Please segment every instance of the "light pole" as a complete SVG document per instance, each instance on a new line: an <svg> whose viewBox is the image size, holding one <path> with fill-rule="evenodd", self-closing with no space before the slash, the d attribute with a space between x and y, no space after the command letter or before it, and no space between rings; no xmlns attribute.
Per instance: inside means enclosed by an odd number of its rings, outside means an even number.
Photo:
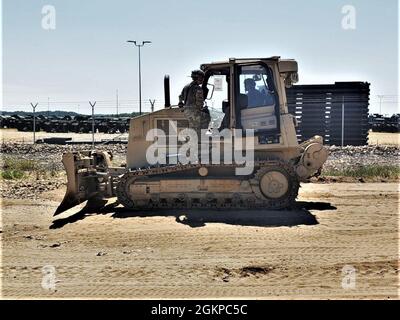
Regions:
<svg viewBox="0 0 400 320"><path fill-rule="evenodd" d="M142 112L142 107L141 90L141 46L142 48L145 44L149 44L152 42L150 41L142 41L141 43L137 42L139 41L131 40L126 41L129 43L133 43L137 48L138 46L139 58L139 113L141 116Z"/></svg>
<svg viewBox="0 0 400 320"><path fill-rule="evenodd" d="M94 149L95 141L94 134L95 136L95 123L94 114L94 110L96 103L96 101L92 103L90 100L89 103L92 109L92 149Z"/></svg>
<svg viewBox="0 0 400 320"><path fill-rule="evenodd" d="M36 108L38 105L38 103L35 104L31 103L31 105L33 109L33 144L36 144L36 137L35 139L36 131L36 116L35 114Z"/></svg>

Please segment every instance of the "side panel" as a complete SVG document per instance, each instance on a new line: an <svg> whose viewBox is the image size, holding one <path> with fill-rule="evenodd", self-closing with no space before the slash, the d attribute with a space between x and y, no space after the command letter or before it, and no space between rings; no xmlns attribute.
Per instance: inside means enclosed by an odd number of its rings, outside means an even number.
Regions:
<svg viewBox="0 0 400 320"><path fill-rule="evenodd" d="M153 142L149 142L144 139L137 139L131 142L131 138L128 143L127 158L127 168L131 169L133 168L137 168L144 167L148 166L148 163L146 159L146 152L148 148L152 143Z"/></svg>
<svg viewBox="0 0 400 320"><path fill-rule="evenodd" d="M167 128L161 127L156 124L161 120L169 120L178 121L186 119L183 112L183 109L176 108L170 108L162 109L151 114L131 119L130 124L130 129L126 162L128 169L144 167L150 166L146 158L146 154L148 147L152 145L153 141L146 141L146 136L149 130L157 128L164 130L166 135L168 135Z"/></svg>

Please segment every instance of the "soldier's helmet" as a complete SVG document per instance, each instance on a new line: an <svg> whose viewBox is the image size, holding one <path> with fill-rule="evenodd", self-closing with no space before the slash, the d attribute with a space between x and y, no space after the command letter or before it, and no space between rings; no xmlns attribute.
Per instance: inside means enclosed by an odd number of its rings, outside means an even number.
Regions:
<svg viewBox="0 0 400 320"><path fill-rule="evenodd" d="M203 71L199 70L194 70L193 72L192 70L191 77L194 81L195 80L202 78L206 77L205 76L205 73Z"/></svg>

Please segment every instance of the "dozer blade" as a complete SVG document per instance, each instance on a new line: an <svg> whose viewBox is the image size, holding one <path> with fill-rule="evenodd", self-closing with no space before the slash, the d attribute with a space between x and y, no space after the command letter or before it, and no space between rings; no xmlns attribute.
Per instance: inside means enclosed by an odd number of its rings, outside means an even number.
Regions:
<svg viewBox="0 0 400 320"><path fill-rule="evenodd" d="M70 193L67 189L67 194L65 195L63 200L57 209L54 214L54 216L56 216L68 210L81 203L74 193Z"/></svg>
<svg viewBox="0 0 400 320"><path fill-rule="evenodd" d="M55 212L54 216L58 215L85 201L89 200L98 199L103 197L105 188L101 188L101 184L100 181L107 182L108 177L106 172L110 159L108 153L103 152L99 153L89 152L68 152L63 155L62 161L66 171L67 177L67 189L63 200ZM102 172L98 172L99 161L100 161Z"/></svg>

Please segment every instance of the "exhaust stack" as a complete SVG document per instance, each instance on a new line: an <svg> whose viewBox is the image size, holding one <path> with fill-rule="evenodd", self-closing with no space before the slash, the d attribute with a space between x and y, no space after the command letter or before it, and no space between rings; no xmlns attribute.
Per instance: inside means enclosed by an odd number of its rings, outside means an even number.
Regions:
<svg viewBox="0 0 400 320"><path fill-rule="evenodd" d="M165 75L164 80L164 86L165 104L165 108L167 108L171 107L170 96L170 80L169 75Z"/></svg>

